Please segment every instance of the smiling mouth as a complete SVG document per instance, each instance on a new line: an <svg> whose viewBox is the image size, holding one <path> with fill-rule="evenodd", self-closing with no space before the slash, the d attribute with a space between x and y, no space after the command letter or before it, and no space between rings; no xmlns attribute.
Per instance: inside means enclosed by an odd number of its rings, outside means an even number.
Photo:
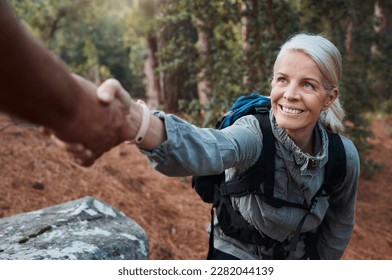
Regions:
<svg viewBox="0 0 392 280"><path fill-rule="evenodd" d="M279 105L282 111L289 114L299 114L303 113L303 110L295 109L290 108L282 106L283 105Z"/></svg>

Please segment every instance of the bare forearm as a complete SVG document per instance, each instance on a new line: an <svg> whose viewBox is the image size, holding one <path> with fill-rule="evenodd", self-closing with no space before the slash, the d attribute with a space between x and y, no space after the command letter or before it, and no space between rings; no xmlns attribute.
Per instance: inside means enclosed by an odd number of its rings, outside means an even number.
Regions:
<svg viewBox="0 0 392 280"><path fill-rule="evenodd" d="M55 136L62 141L69 143L79 143L87 152L80 155L80 160L84 165L89 166L105 152L127 139L128 129L127 117L129 113L129 103L127 99L127 95L123 95L121 100L117 100L105 105L99 102L96 96L97 86L82 77L71 74L69 70L64 63L41 43L30 35L14 16L6 1L0 1L0 110L37 124L42 125L52 130Z"/></svg>
<svg viewBox="0 0 392 280"><path fill-rule="evenodd" d="M43 44L31 36L14 16L6 1L0 1L0 54L2 58L0 65L0 75L1 79L0 88L0 110L1 110L27 120L31 122L41 124L54 129L66 122L73 116L75 106L79 101L79 87L72 78L69 71L63 62L49 51Z"/></svg>

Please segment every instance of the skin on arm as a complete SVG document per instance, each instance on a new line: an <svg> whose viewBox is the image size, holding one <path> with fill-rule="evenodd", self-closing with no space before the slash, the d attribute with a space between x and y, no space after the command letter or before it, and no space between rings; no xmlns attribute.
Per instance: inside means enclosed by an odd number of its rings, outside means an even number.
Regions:
<svg viewBox="0 0 392 280"><path fill-rule="evenodd" d="M75 108L73 105L78 101L78 96L64 93L78 91L78 86L72 78L68 70L65 66L59 59L46 49L44 45L27 32L12 13L6 1L0 1L0 53L1 57L0 70L1 83L0 84L0 109L23 119L52 128L67 124L74 114Z"/></svg>
<svg viewBox="0 0 392 280"><path fill-rule="evenodd" d="M97 99L96 92L97 88L94 84L83 78L72 74L63 62L27 31L13 14L6 1L0 1L0 54L1 58L0 69L0 110L35 124L43 125L53 132L59 140L69 143L80 143L73 148L84 152L80 154L80 163L86 166L90 165L102 154L130 137L129 110L131 103L130 97L126 94L117 97L109 104L104 104Z"/></svg>

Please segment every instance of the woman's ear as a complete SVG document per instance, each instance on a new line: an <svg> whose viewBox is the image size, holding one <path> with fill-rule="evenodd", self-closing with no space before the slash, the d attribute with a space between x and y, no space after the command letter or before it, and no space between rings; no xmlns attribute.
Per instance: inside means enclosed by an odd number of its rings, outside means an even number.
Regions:
<svg viewBox="0 0 392 280"><path fill-rule="evenodd" d="M336 99L339 95L339 91L336 87L335 90L334 88L330 94L328 94L328 95L323 106L322 111L327 110L330 106Z"/></svg>

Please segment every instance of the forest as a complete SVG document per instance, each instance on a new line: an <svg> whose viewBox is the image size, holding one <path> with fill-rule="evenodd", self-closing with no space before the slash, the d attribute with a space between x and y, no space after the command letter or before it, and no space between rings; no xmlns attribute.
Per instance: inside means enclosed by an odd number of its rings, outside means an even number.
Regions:
<svg viewBox="0 0 392 280"><path fill-rule="evenodd" d="M340 50L343 60L343 78L340 85L341 99L346 112L346 133L355 143L360 153L363 171L370 176L377 168L377 163L366 161L365 154L370 147L367 140L371 135L369 124L374 114L389 114L392 110L392 58L392 0L291 0L227 0L223 1L197 0L61 0L9 0L17 16L33 34L64 60L71 70L98 84L110 77L117 78L133 97L146 100L151 108L177 114L199 125L213 127L216 121L230 106L238 96L254 92L268 96L273 63L281 44L294 33L301 32L321 34L331 40Z"/></svg>

